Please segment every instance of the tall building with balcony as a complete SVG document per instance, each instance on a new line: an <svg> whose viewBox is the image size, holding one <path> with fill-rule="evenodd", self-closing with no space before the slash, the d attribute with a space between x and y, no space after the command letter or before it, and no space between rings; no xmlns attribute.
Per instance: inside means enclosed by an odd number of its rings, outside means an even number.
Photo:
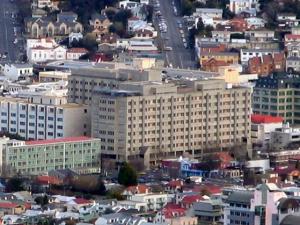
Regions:
<svg viewBox="0 0 300 225"><path fill-rule="evenodd" d="M152 82L125 82L119 85L119 89L104 87L95 88L92 98L91 110L92 120L92 136L101 138L102 146L102 157L120 161L129 161L142 160L145 165L155 164L159 159L166 158L178 157L187 152L197 158L219 151L233 151L235 146L250 146L250 133L251 93L251 88L239 86L231 87L227 85L224 80L216 79L208 79L196 80L182 79L175 82L166 83ZM235 153L245 156L247 152L245 147L245 151L236 151Z"/></svg>
<svg viewBox="0 0 300 225"><path fill-rule="evenodd" d="M253 113L266 115L277 116L284 118L284 122L287 122L291 124L300 124L300 93L299 89L300 85L300 78L298 75L276 74L271 75L273 76L263 77L259 78L257 81L253 91Z"/></svg>

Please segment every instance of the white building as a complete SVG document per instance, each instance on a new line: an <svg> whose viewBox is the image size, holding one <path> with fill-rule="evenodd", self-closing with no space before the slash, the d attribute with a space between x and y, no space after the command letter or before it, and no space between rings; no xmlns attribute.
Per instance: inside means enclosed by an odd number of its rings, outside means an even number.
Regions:
<svg viewBox="0 0 300 225"><path fill-rule="evenodd" d="M196 12L192 15L195 16L200 17L204 16L209 17L215 19L222 19L223 10L222 9L212 8L196 8Z"/></svg>
<svg viewBox="0 0 300 225"><path fill-rule="evenodd" d="M3 132L7 132L13 134L17 134L26 139L51 139L63 137L78 136L85 136L90 134L90 114L89 109L86 105L72 104L67 103L67 90L52 89L52 91L46 90L47 86L50 88L55 88L48 83L41 85L37 85L26 91L22 91L12 94L16 97L11 96L1 97L0 100L0 130Z"/></svg>
<svg viewBox="0 0 300 225"><path fill-rule="evenodd" d="M156 194L151 193L147 194L138 194L131 196L131 200L134 201L147 203L147 207L146 210L153 210L153 211L161 209L161 208L169 202L168 195L169 194Z"/></svg>
<svg viewBox="0 0 300 225"><path fill-rule="evenodd" d="M290 124L286 124L280 129L276 129L276 131L271 132L270 139L270 148L275 150L282 149L286 146L290 144L292 144L296 142L299 143L300 141L300 129L298 128L293 128L288 125Z"/></svg>
<svg viewBox="0 0 300 225"><path fill-rule="evenodd" d="M230 0L229 8L233 13L238 14L244 11L248 11L252 13L252 14L257 12L259 9L259 5L258 0Z"/></svg>
<svg viewBox="0 0 300 225"><path fill-rule="evenodd" d="M27 77L32 75L33 73L33 66L30 64L5 64L3 71L3 74L10 80L15 81L19 79L19 78L23 79Z"/></svg>
<svg viewBox="0 0 300 225"><path fill-rule="evenodd" d="M47 39L41 38L43 39L28 39L27 42L27 56L29 61L31 62L38 63L50 61L61 60L77 60L83 55L87 54L88 52L86 49L82 48L72 48L68 49L64 47L59 45L51 38L45 38Z"/></svg>
<svg viewBox="0 0 300 225"><path fill-rule="evenodd" d="M269 143L270 139L271 132L272 132L279 128L282 128L283 124L283 118L279 117L275 117L266 115L262 115L254 114L251 117L251 139L253 143L259 145L263 148L266 148Z"/></svg>
<svg viewBox="0 0 300 225"><path fill-rule="evenodd" d="M265 27L266 21L264 19L257 17L248 17L250 18L245 18L246 22L247 22L248 28L255 29L261 28Z"/></svg>

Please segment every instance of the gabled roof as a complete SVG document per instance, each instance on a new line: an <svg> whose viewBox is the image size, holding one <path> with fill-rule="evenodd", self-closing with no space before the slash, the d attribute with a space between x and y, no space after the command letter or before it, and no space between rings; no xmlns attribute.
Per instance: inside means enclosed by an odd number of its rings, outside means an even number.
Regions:
<svg viewBox="0 0 300 225"><path fill-rule="evenodd" d="M185 196L182 200L181 203L186 204L191 204L195 202L197 202L204 199L203 198L203 197L199 195L187 195L189 196Z"/></svg>
<svg viewBox="0 0 300 225"><path fill-rule="evenodd" d="M73 200L76 204L80 205L81 204L90 204L91 202L92 201L82 198L77 198Z"/></svg>
<svg viewBox="0 0 300 225"><path fill-rule="evenodd" d="M6 208L4 209L11 208L15 208L19 206L18 204L9 202L0 202L0 208Z"/></svg>

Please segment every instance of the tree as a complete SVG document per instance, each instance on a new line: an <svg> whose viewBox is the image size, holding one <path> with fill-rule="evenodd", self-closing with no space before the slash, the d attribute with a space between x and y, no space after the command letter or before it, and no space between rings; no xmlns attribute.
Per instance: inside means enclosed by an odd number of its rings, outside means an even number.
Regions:
<svg viewBox="0 0 300 225"><path fill-rule="evenodd" d="M186 15L189 16L193 13L195 9L193 4L191 0L182 0L181 7L181 11L182 15Z"/></svg>
<svg viewBox="0 0 300 225"><path fill-rule="evenodd" d="M9 192L14 192L23 191L24 189L23 185L23 181L18 177L14 177L9 179L6 185L6 191Z"/></svg>
<svg viewBox="0 0 300 225"><path fill-rule="evenodd" d="M98 44L95 37L91 34L88 34L83 38L82 43L83 47L84 47L90 51L95 51L97 49L98 45Z"/></svg>
<svg viewBox="0 0 300 225"><path fill-rule="evenodd" d="M48 196L46 195L42 196L39 196L35 198L35 202L43 207L44 206L48 204L49 202Z"/></svg>
<svg viewBox="0 0 300 225"><path fill-rule="evenodd" d="M129 163L125 162L121 168L120 168L118 176L118 182L123 185L126 186L136 185L137 183L137 174L135 170L133 168Z"/></svg>

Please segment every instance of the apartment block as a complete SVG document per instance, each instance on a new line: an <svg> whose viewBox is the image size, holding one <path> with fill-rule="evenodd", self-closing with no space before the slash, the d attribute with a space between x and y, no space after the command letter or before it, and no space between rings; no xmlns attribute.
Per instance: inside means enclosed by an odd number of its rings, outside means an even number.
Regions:
<svg viewBox="0 0 300 225"><path fill-rule="evenodd" d="M17 134L26 139L50 139L74 136L85 136L90 134L90 116L88 106L69 103L48 104L44 101L36 102L33 98L29 99L6 97L0 97L0 128L1 132L7 132L11 134Z"/></svg>
<svg viewBox="0 0 300 225"><path fill-rule="evenodd" d="M87 168L94 168L97 173L100 168L100 162L99 158L100 152L100 140L98 139L86 137L72 137L68 138L64 138L32 141L25 141L11 140L8 138L0 138L0 150L1 158L0 156L1 173L18 173L30 175L35 175L47 173L50 170L72 168L70 169Z"/></svg>
<svg viewBox="0 0 300 225"><path fill-rule="evenodd" d="M229 150L234 146L251 143L250 138L251 88L244 86L229 87L224 80L212 79L193 80L183 79L176 83L142 82L127 82L120 84L118 89L97 87L94 91L92 99L92 136L101 138L102 146L102 157L121 161L143 159L145 165L152 164L163 158L179 157L185 153L189 153L198 159L204 155L222 150ZM247 153L239 151L243 154Z"/></svg>
<svg viewBox="0 0 300 225"><path fill-rule="evenodd" d="M121 83L128 81L161 81L161 72L158 70L147 70L129 69L123 67L119 69L117 64L109 64L104 65L100 68L92 67L94 68L74 69L72 70L72 74L68 78L68 101L70 102L84 104L90 104L92 99L92 92L94 88L102 87L103 88L113 88L117 89Z"/></svg>
<svg viewBox="0 0 300 225"><path fill-rule="evenodd" d="M299 89L300 85L300 79L298 75L278 74L274 74L267 77L262 77L258 79L254 88L253 95L253 113L260 114L275 116L279 116L283 118L285 122L289 122L291 124L300 124L300 93Z"/></svg>

